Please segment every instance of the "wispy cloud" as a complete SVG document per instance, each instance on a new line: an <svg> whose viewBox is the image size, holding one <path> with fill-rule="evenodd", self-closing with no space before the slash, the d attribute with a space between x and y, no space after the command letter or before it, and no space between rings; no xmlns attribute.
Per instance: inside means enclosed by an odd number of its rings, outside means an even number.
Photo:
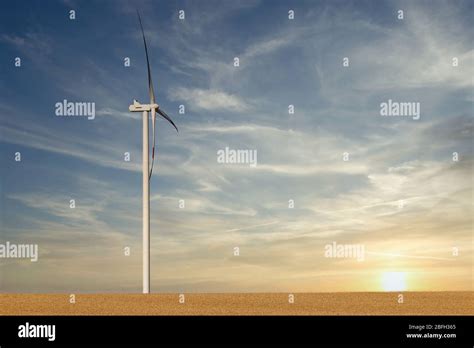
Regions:
<svg viewBox="0 0 474 348"><path fill-rule="evenodd" d="M170 91L169 98L174 101L185 101L192 107L204 110L217 111L222 110L226 111L243 112L250 108L249 104L236 95L232 95L221 91L216 90L192 89L181 87Z"/></svg>
<svg viewBox="0 0 474 348"><path fill-rule="evenodd" d="M53 40L48 36L42 33L34 32L27 32L23 36L17 35L4 34L0 36L0 42L6 43L11 45L30 58L34 60L40 56L47 56L53 53Z"/></svg>
<svg viewBox="0 0 474 348"><path fill-rule="evenodd" d="M97 110L96 115L101 116L110 116L115 117L126 120L127 119L140 120L141 118L141 114L123 111L118 110L108 107L99 110Z"/></svg>

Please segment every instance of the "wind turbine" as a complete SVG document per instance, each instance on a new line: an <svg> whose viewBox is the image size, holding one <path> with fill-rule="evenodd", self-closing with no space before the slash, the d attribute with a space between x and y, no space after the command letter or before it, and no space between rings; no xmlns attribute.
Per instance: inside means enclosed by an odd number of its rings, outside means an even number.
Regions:
<svg viewBox="0 0 474 348"><path fill-rule="evenodd" d="M178 133L178 129L171 119L160 107L155 101L155 97L153 87L147 45L140 15L137 9L137 13L143 39L147 64L148 80L148 87L150 99L150 104L141 104L135 100L129 107L129 112L142 112L143 118L143 137L142 160L142 179L143 183L142 204L143 248L143 293L146 294L150 292L150 202L150 195L149 190L155 155L155 132L156 112L173 125ZM149 112L151 112L153 142L152 149L152 154L151 169L149 165Z"/></svg>

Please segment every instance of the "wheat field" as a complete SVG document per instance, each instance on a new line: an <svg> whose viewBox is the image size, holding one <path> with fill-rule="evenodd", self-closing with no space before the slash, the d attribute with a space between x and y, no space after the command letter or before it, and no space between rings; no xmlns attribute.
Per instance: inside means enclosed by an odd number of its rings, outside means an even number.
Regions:
<svg viewBox="0 0 474 348"><path fill-rule="evenodd" d="M403 303L399 303L399 292L352 292L350 293L293 293L294 302L290 303L289 293L196 293L184 294L184 298L178 294L75 294L75 303L70 303L70 294L0 294L0 315L474 315L474 292L403 292Z"/></svg>

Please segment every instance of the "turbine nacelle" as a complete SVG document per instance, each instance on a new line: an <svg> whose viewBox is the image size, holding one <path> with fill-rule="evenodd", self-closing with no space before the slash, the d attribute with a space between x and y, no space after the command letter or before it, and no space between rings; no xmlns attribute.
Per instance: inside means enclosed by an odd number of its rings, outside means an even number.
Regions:
<svg viewBox="0 0 474 348"><path fill-rule="evenodd" d="M133 104L129 106L129 111L132 112L145 112L143 111L149 112L153 110L155 110L158 115L159 115L170 123L176 130L178 133L178 129L177 127L170 117L163 111L165 110L160 109L159 105L155 103L147 104L140 104L138 101L134 100ZM155 131L155 117L152 118L153 126L153 135ZM153 136L153 140L155 138L154 134ZM154 140L153 142L153 148L154 146Z"/></svg>
<svg viewBox="0 0 474 348"><path fill-rule="evenodd" d="M141 112L146 111L148 112L152 110L153 109L159 109L159 105L155 103L153 104L141 104L136 100L134 100L132 105L129 106L129 111L132 112Z"/></svg>

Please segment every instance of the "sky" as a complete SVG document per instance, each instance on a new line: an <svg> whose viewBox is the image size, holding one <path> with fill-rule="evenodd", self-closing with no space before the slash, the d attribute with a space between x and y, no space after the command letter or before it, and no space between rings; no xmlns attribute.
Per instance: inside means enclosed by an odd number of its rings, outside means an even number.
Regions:
<svg viewBox="0 0 474 348"><path fill-rule="evenodd" d="M135 8L140 10L148 43L155 93L158 102L179 127L179 135L165 120L157 120L157 155L151 183L151 287L153 292L295 292L472 290L473 166L473 1L464 1L142 1L7 1L0 3L0 243L38 244L39 260L0 258L0 292L141 292L142 203L141 160L142 115L127 111L133 100L148 101L146 60ZM95 103L95 118L56 116L55 103L65 101ZM257 151L257 165L218 162L217 152L226 148ZM381 104L390 101L420 105L420 117L381 116ZM363 246L364 260L346 256L327 258L326 249L333 244ZM124 152L130 153L130 161L124 161ZM185 19L179 19L179 11L184 9ZM14 66L18 56L22 66ZM22 161L14 161L18 151Z"/></svg>

